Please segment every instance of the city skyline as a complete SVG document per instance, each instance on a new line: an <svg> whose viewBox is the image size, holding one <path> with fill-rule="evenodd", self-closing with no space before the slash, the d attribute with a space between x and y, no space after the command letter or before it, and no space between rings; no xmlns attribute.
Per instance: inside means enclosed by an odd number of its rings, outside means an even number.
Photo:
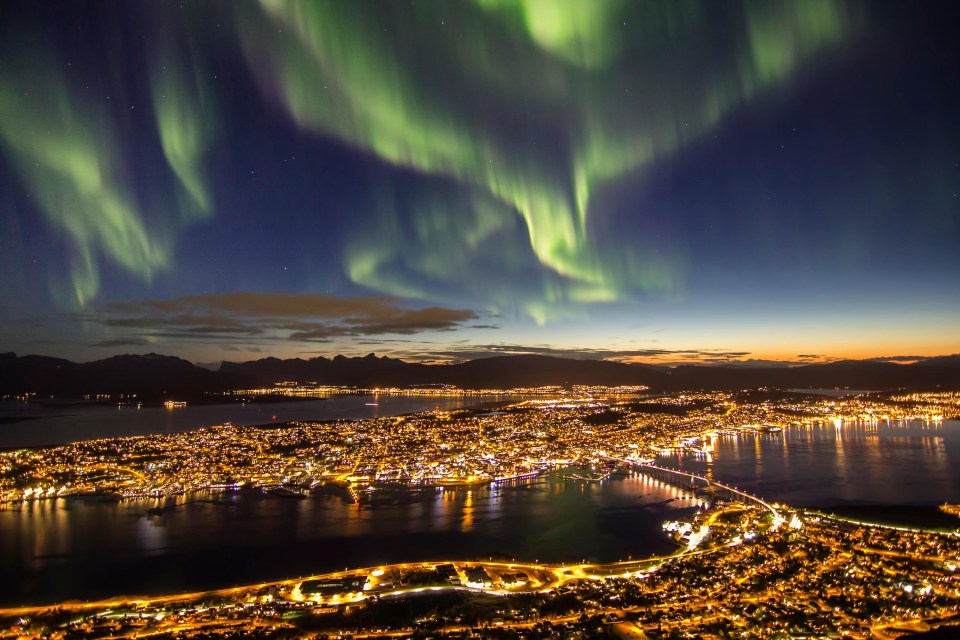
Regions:
<svg viewBox="0 0 960 640"><path fill-rule="evenodd" d="M657 363L804 362L875 358L901 361L960 352L955 319L960 311L960 139L951 7L948 3L834 2L775 3L475 2L453 4L263 2L186 5L76 2L55 7L9 2L0 24L0 350L91 361L117 354L159 352L202 363L371 353L413 361L453 362L491 355L525 353Z"/></svg>

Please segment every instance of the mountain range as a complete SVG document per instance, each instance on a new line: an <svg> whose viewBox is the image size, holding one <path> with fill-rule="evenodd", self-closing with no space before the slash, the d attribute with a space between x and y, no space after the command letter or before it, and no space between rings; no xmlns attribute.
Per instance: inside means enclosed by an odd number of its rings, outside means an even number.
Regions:
<svg viewBox="0 0 960 640"><path fill-rule="evenodd" d="M371 354L363 357L271 358L245 362L223 362L215 372L176 357L155 354L118 356L87 363L77 363L59 358L31 355L19 357L10 352L0 354L0 395L16 395L31 392L43 397L79 397L90 394L136 394L145 401L175 395L194 397L210 392L270 386L279 381L365 387L403 387L446 383L463 388L509 388L554 385L645 385L656 391L697 390L733 390L759 388L843 388L873 390L909 389L914 390L960 389L960 355L930 358L907 364L865 360L791 366L764 366L684 365L672 367L599 360L583 360L540 355L497 356L453 364L420 364Z"/></svg>

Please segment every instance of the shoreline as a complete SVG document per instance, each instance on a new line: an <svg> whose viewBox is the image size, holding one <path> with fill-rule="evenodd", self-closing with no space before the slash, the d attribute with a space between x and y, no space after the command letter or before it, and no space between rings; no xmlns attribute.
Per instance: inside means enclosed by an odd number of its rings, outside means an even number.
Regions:
<svg viewBox="0 0 960 640"><path fill-rule="evenodd" d="M54 608L78 611L127 605L147 606L202 598L232 596L242 591L261 590L269 586L290 585L312 580L322 580L338 576L368 573L384 566L401 568L434 566L447 564L517 570L551 576L551 582L534 589L507 590L471 585L443 587L450 589L499 595L548 592L567 581L579 579L602 580L608 577L627 576L633 573L646 573L664 563L720 550L724 547L702 547L709 537L691 538L687 544L685 538L670 536L674 551L635 558L601 561L586 558L545 561L499 553L485 553L469 558L456 559L429 557L395 560L377 565L345 567L341 570L332 569L304 577L285 577L232 586L216 586L205 589L193 589L174 593L167 591L134 595L115 595L92 600L72 599L40 603L21 602L19 607L0 602L0 616L33 614L47 612ZM683 516L681 520L695 523L705 519L710 523L719 514L729 510L740 512L744 507L740 501L718 500L701 511ZM769 511L771 530L776 530L784 521L778 511L755 497L740 493L740 496L756 503L745 507ZM372 595L377 596L405 595L417 589L399 589L390 593L358 594L354 601L358 602ZM660 468L659 471L686 477L685 473ZM215 502L210 500L191 500L187 502ZM343 600L340 604L347 604L351 600ZM726 485L717 485L730 491Z"/></svg>
<svg viewBox="0 0 960 640"><path fill-rule="evenodd" d="M805 505L801 508L808 512L817 512L840 519L879 526L904 528L943 533L953 533L960 530L960 518L941 512L937 505L831 505L827 506Z"/></svg>

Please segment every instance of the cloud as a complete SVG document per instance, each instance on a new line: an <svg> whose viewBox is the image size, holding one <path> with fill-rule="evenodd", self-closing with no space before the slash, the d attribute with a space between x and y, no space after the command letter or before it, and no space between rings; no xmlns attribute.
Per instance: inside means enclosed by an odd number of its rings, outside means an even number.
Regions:
<svg viewBox="0 0 960 640"><path fill-rule="evenodd" d="M92 344L91 346L100 347L117 347L140 346L145 346L150 344L150 341L144 338L137 338L132 338L107 339Z"/></svg>
<svg viewBox="0 0 960 640"><path fill-rule="evenodd" d="M575 348L561 348L544 345L531 346L510 344L460 344L445 349L415 354L413 358L442 359L461 361L504 355L540 355L587 360L604 360L630 362L647 361L663 365L701 363L721 364L741 361L750 352L732 351L717 349L659 349L653 348L628 350Z"/></svg>
<svg viewBox="0 0 960 640"><path fill-rule="evenodd" d="M308 342L324 342L343 337L420 334L425 332L450 331L479 318L477 312L466 309L450 309L438 307L410 308L397 298L385 296L342 297L323 294L302 294L236 292L208 295L183 296L171 299L113 302L93 311L78 315L81 319L126 334L102 341L101 346L144 344L147 338L157 338L241 342L273 340Z"/></svg>

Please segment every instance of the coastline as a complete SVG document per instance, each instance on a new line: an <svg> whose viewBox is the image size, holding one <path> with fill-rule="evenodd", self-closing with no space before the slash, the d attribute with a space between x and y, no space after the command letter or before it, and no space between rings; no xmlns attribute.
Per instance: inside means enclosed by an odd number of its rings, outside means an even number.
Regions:
<svg viewBox="0 0 960 640"><path fill-rule="evenodd" d="M820 506L813 505L802 507L810 512L818 512L847 520L882 526L899 527L947 533L952 533L960 530L960 518L941 512L937 505L842 505Z"/></svg>

